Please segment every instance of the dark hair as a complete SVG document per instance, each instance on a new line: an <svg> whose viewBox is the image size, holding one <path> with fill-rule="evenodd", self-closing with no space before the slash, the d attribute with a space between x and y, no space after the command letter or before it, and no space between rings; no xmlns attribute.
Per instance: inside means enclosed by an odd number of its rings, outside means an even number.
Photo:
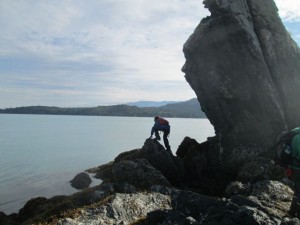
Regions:
<svg viewBox="0 0 300 225"><path fill-rule="evenodd" d="M154 119L155 122L159 117L160 116L155 116Z"/></svg>

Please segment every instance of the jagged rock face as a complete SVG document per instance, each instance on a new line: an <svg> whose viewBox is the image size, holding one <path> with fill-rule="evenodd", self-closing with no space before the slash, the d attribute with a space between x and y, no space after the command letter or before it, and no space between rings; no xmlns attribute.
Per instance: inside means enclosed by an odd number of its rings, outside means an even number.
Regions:
<svg viewBox="0 0 300 225"><path fill-rule="evenodd" d="M211 11L211 17L204 18L184 45L184 51L186 62L182 69L186 74L186 78L196 94L203 110L214 127L221 144L223 159L231 165L248 157L264 151L273 145L279 133L283 130L299 126L300 122L300 102L298 98L300 94L300 51L285 29L278 15L276 6L273 0L205 0L204 5Z"/></svg>

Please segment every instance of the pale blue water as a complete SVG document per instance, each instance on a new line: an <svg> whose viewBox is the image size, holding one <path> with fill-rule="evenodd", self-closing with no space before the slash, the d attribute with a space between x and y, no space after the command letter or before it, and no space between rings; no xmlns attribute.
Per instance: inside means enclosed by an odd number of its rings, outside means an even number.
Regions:
<svg viewBox="0 0 300 225"><path fill-rule="evenodd" d="M141 148L146 138L150 137L150 131L153 124L153 118L112 117L82 116L30 115L20 115L0 114L0 211L7 213L17 212L31 198L40 196L51 197L55 195L70 194L76 192L68 183L76 174L85 170L108 162L114 159L119 153L137 148ZM213 136L214 132L213 128L207 119L190 119L168 118L171 126L171 133L169 139L173 153L175 153L179 145L186 135L194 138L199 142L205 141L209 136ZM99 184L100 180L94 180L92 185Z"/></svg>

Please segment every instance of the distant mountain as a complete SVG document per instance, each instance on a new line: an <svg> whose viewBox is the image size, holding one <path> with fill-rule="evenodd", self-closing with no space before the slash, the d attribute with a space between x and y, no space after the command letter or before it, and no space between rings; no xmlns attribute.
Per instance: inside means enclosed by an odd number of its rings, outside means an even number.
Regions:
<svg viewBox="0 0 300 225"><path fill-rule="evenodd" d="M33 106L12 108L0 109L0 113L15 114L40 114L63 115L78 115L101 116L117 116L140 117L152 117L158 115L164 117L192 118L206 118L205 114L201 111L199 103L196 99L192 99L185 102L173 103L158 107L141 107L125 105L126 104L120 105L104 106L81 108L66 108L43 106Z"/></svg>
<svg viewBox="0 0 300 225"><path fill-rule="evenodd" d="M168 104L171 104L181 102L179 101L139 101L135 102L130 102L125 104L131 106L144 107L157 107L164 106Z"/></svg>
<svg viewBox="0 0 300 225"><path fill-rule="evenodd" d="M181 102L172 104L168 104L164 106L160 107L161 110L166 111L176 112L177 117L197 118L206 118L206 116L204 112L202 111L199 103L197 99L195 98L192 99L184 102Z"/></svg>

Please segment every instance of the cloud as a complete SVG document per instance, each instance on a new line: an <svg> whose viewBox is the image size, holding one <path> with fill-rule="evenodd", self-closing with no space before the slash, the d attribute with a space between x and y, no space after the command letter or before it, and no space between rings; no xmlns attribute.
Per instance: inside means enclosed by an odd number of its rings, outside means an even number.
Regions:
<svg viewBox="0 0 300 225"><path fill-rule="evenodd" d="M300 29L299 31L300 23L300 1L290 0L275 0L275 2L278 8L279 12L279 14L287 30L291 35L292 37L298 44L299 46L300 40Z"/></svg>
<svg viewBox="0 0 300 225"><path fill-rule="evenodd" d="M67 106L96 105L125 102L139 100L183 100L191 98L195 95L185 80L181 68L185 61L182 51L182 46L199 23L201 19L209 14L199 0L132 0L128 1L120 0L52 0L44 1L26 0L20 1L0 0L0 25L1 29L0 44L0 75L1 79L0 88L0 107L41 104ZM299 4L294 0L275 0L280 9L280 14L284 19L292 22L299 21ZM297 33L292 29L293 34L297 37Z"/></svg>
<svg viewBox="0 0 300 225"><path fill-rule="evenodd" d="M281 18L285 21L289 21L300 22L300 1L294 0L275 0L276 4L279 9L279 14Z"/></svg>
<svg viewBox="0 0 300 225"><path fill-rule="evenodd" d="M33 91L47 93L51 96L55 93L70 99L71 91L76 88L83 92L89 92L99 97L99 102L111 101L121 101L121 97L132 100L139 97L150 100L152 93L151 89L155 91L157 99L166 99L164 82L175 82L176 92L183 86L189 89L180 70L184 62L182 50L182 45L201 18L201 13L206 16L207 12L197 0L193 0L188 3L181 0L172 1L168 0L162 2L157 0L149 1L132 0L128 1L115 0L89 1L78 0L72 1L68 0L62 1L55 0L49 1L40 1L26 0L19 2L3 0L0 3L0 25L3 29L0 39L0 72L3 81L0 85L0 91L8 93L7 87L11 87L17 93L32 95ZM16 104L20 104L21 100L15 100ZM175 97L171 93L168 97ZM151 88L146 84L152 84ZM151 92L146 92L149 88Z"/></svg>

